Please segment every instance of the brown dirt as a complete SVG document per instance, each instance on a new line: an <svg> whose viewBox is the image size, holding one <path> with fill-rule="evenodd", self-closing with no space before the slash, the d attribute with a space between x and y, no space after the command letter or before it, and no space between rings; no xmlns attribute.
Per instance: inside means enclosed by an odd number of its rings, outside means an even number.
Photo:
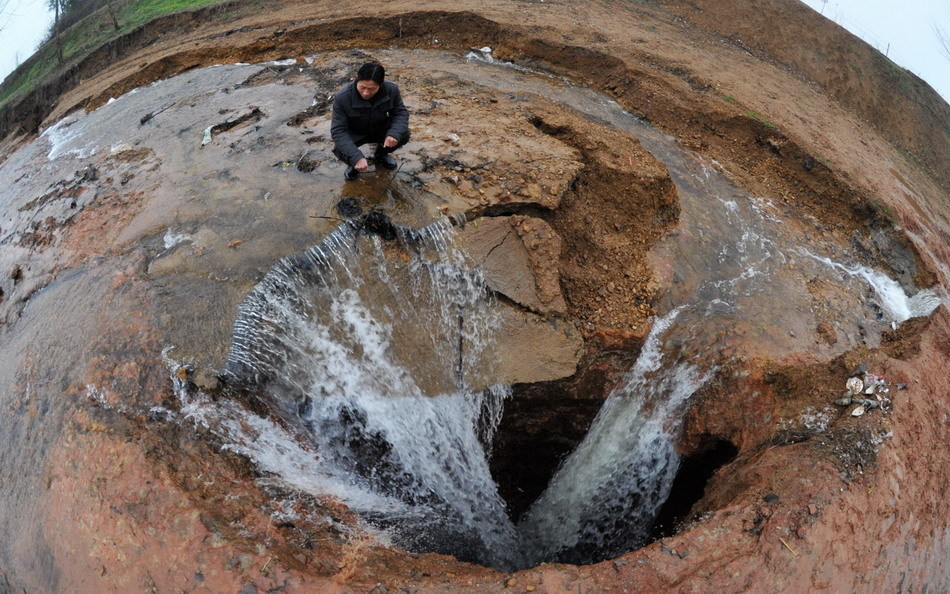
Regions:
<svg viewBox="0 0 950 594"><path fill-rule="evenodd" d="M946 363L950 357L950 315L943 306L930 319L906 324L877 350L855 350L827 363L802 365L755 360L736 363L696 397L680 448L689 455L715 437L736 445L738 458L718 470L680 533L613 560L586 567L547 565L510 575L436 555L417 555L382 546L357 530L350 512L332 501L281 503L259 488L242 458L214 452L207 436L147 416L149 405L168 405L168 382L124 359L129 352L156 350L145 327L131 323L104 336L83 377L85 383L113 386L96 414L76 413L68 438L51 455L49 506L74 522L47 525L59 583L81 590L220 591L247 587L301 591L728 591L880 591L949 585L950 504L941 496L950 486L943 430L950 408ZM816 216L827 232L860 242L895 222L912 231L918 284L949 283L947 107L914 81L899 101L885 99L896 83L860 43L787 2L768 2L768 9L738 2L642 4L498 1L475 12L458 12L442 1L396 0L383 4L358 1L343 7L284 1L230 17L213 10L162 20L94 55L44 92L60 100L37 111L49 121L79 107L91 108L140 85L204 65L302 56L322 49L396 46L453 49L491 45L497 57L544 66L604 92L703 155L716 160L737 184L750 192L782 197L788 207ZM570 317L583 323L590 349L582 375L539 396L603 393L642 338L657 288L643 255L679 212L669 176L636 140L586 122L556 107L539 102L526 109L505 109L520 138L552 147L549 159L512 163L512 169L456 179L455 163L429 162L426 181L444 184L444 195L473 212L503 214L506 208L542 219L561 236L560 278ZM853 418L831 405L850 369L862 361L907 389L892 394L893 408ZM110 216L133 211L139 197L117 195L76 217L66 245L74 263L108 251ZM476 136L496 106L487 99L460 112L459 136ZM568 443L583 432L590 403L570 401L563 418ZM281 504L318 512L332 523L281 520ZM813 48L825 48L854 66L834 75ZM420 113L420 143L444 143L445 130L427 129ZM775 29L756 20L776 15L791 26ZM117 157L110 175L123 176L125 164ZM34 247L49 241L38 226ZM82 398L82 388L71 387L70 398ZM815 415L829 430L814 430Z"/></svg>

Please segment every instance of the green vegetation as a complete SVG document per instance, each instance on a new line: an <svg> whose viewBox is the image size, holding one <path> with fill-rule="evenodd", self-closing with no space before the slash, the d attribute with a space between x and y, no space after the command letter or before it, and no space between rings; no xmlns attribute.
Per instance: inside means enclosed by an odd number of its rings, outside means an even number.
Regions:
<svg viewBox="0 0 950 594"><path fill-rule="evenodd" d="M747 110L745 114L752 118L770 128L777 128L777 126L773 123L757 112L753 110Z"/></svg>
<svg viewBox="0 0 950 594"><path fill-rule="evenodd" d="M722 95L722 100L725 102L729 103L733 103L735 102L735 98L730 95Z"/></svg>
<svg viewBox="0 0 950 594"><path fill-rule="evenodd" d="M29 59L0 85L0 111L37 89L46 79L57 71L77 63L101 46L159 17L186 10L192 10L223 2L223 0L113 0L110 5L104 5L77 21L60 34L62 45L62 61L59 60L56 44L53 40L48 41ZM69 17L68 11L63 18Z"/></svg>
<svg viewBox="0 0 950 594"><path fill-rule="evenodd" d="M155 18L180 11L195 9L220 2L221 0L140 0L129 3L128 12L120 17L120 23L124 17L128 22L124 29L130 30L142 25Z"/></svg>

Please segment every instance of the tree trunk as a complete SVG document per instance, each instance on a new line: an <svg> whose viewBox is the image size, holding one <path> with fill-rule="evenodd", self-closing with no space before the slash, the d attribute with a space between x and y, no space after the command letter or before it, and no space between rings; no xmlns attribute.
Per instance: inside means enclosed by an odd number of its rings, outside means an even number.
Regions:
<svg viewBox="0 0 950 594"><path fill-rule="evenodd" d="M111 0L107 0L107 9L112 20L115 31L119 31L120 27L118 22L116 13L114 9L113 3Z"/></svg>
<svg viewBox="0 0 950 594"><path fill-rule="evenodd" d="M60 36L61 21L60 16L60 4L61 0L55 0L54 3L55 6L54 35L58 60L59 65L63 63L63 49L62 40Z"/></svg>

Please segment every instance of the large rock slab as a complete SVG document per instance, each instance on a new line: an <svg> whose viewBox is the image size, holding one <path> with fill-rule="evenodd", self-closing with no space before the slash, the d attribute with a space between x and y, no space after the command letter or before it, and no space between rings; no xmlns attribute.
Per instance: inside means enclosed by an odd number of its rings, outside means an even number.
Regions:
<svg viewBox="0 0 950 594"><path fill-rule="evenodd" d="M544 221L537 218L518 216L479 219L459 234L459 241L462 248L482 270L489 286L518 304L534 312L545 315L566 313L567 307L561 291L558 264L561 248L560 236Z"/></svg>
<svg viewBox="0 0 950 594"><path fill-rule="evenodd" d="M573 375L577 369L577 365L583 353L583 340L580 332L572 323L544 319L539 316L510 307L502 307L501 312L502 321L497 331L494 349L497 362L493 373L496 382L508 385L556 380Z"/></svg>

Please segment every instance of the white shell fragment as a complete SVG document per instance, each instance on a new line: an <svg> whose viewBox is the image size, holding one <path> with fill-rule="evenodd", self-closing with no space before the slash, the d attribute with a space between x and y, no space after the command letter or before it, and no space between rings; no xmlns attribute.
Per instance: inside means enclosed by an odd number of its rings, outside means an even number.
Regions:
<svg viewBox="0 0 950 594"><path fill-rule="evenodd" d="M865 412L865 408L864 405L859 405L851 412L851 416L856 417L862 416Z"/></svg>
<svg viewBox="0 0 950 594"><path fill-rule="evenodd" d="M864 384L861 378L853 377L847 380L846 387L852 394L860 394L864 388Z"/></svg>

